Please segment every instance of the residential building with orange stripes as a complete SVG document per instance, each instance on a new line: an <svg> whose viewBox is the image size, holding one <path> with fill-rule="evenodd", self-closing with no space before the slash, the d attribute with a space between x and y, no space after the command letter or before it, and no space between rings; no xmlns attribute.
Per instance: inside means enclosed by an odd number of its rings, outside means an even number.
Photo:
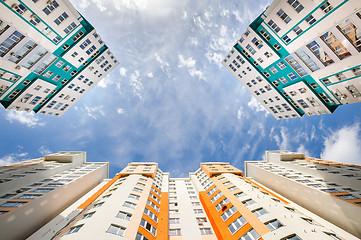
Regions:
<svg viewBox="0 0 361 240"><path fill-rule="evenodd" d="M245 161L245 175L251 178L306 209L341 228L359 238L361 238L361 166L330 161L309 157L307 157L303 154L286 151L267 151L265 155L265 161Z"/></svg>
<svg viewBox="0 0 361 240"><path fill-rule="evenodd" d="M61 218L61 212L73 204L77 204L76 201L91 194L104 179L108 178L109 164L105 162L86 162L86 152L60 152L55 154L47 155L43 157L0 167L0 227L1 239L25 239L52 219L55 218Z"/></svg>
<svg viewBox="0 0 361 240"><path fill-rule="evenodd" d="M334 219L325 219L301 202L297 204L296 200L267 186L267 181L260 181L257 176L245 177L242 171L224 162L211 162L201 163L199 169L194 172L189 173L189 177L181 178L171 178L169 173L163 172L155 162L134 162L129 164L111 179L106 178L100 183L74 201L70 207L59 209L60 213L55 217L49 217L48 222L26 239L32 240L65 239L106 239L153 240L157 239L174 240L262 240L336 239L353 240L358 239L351 230L338 225ZM267 163L269 157L274 158L278 155L294 155L306 163L314 160L301 154L286 152L266 152L266 161L258 162L246 162L245 169L247 173L251 173L253 165L257 167ZM26 215L23 206L14 207L14 211ZM333 207L330 211L338 211L340 218L346 212L342 209ZM51 200L47 194L38 199L39 203ZM11 218L13 212L7 212L0 216L0 222L3 217ZM354 203L345 202L359 208L359 204L354 199ZM317 195L308 201L317 202ZM6 234L6 229L2 229L2 235ZM28 209L28 215L35 217ZM65 193L58 198L67 197ZM108 163L96 163L104 166ZM47 208L43 208L43 212L47 212Z"/></svg>

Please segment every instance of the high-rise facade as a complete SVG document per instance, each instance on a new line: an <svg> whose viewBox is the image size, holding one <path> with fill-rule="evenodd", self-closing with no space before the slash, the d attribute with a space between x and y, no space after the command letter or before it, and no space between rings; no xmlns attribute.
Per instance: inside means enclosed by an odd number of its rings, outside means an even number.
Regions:
<svg viewBox="0 0 361 240"><path fill-rule="evenodd" d="M361 2L357 0L325 0L321 1L305 0L275 0L268 6L266 10L249 25L222 63L276 119L300 117L305 114L309 116L332 113L339 105L361 102L361 64L361 42L360 38L361 18Z"/></svg>
<svg viewBox="0 0 361 240"><path fill-rule="evenodd" d="M119 64L107 46L90 23L80 14L76 10L68 0L51 0L47 1L33 0L8 0L0 2L0 102L7 109L39 113L56 116L61 116L102 79Z"/></svg>
<svg viewBox="0 0 361 240"><path fill-rule="evenodd" d="M162 172L156 163L148 162L131 163L112 179L105 180L104 185L90 197L77 206L68 217L59 218L55 221L51 221L28 239L86 239L90 238L105 239L134 239L139 240L168 239L172 240L187 239L253 240L260 239L270 240L329 239L358 239L349 233L334 225L332 221L327 221L286 198L265 187L256 180L244 177L242 171L224 162L202 163L198 170L189 174L188 178L170 178L169 173Z"/></svg>
<svg viewBox="0 0 361 240"><path fill-rule="evenodd" d="M57 216L77 200L99 185L103 179L108 178L109 167L108 163L100 162L86 163L86 152L61 152L44 156L44 158L40 158L5 166L0 166L0 230L2 239L25 239L52 219Z"/></svg>
<svg viewBox="0 0 361 240"><path fill-rule="evenodd" d="M354 165L335 162L309 157L305 157L303 154L286 151L267 151L265 155L265 161L253 161L245 162L245 176L254 178L253 179L306 209L331 222L346 231L351 233L361 239L361 166Z"/></svg>

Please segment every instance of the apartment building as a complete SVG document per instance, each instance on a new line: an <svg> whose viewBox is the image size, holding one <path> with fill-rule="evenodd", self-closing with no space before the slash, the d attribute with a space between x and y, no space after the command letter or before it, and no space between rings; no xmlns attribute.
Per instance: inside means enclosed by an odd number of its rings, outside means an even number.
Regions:
<svg viewBox="0 0 361 240"><path fill-rule="evenodd" d="M189 174L189 178L170 178L169 173L162 172L158 167L157 163L147 162L131 163L113 178L107 180L103 187L82 203L66 217L50 222L28 239L86 239L95 237L101 239L134 239L139 240L168 239L172 240L189 239L251 240L262 239L268 240L331 239L358 239L346 231L338 227L285 197L278 194L254 180L243 176L243 172L227 163L221 162L202 163L198 170Z"/></svg>
<svg viewBox="0 0 361 240"><path fill-rule="evenodd" d="M245 162L245 175L249 177L306 209L341 228L359 238L361 238L361 166L354 165L335 162L309 157L307 157L303 154L286 151L267 151L265 155L265 161L251 161Z"/></svg>
<svg viewBox="0 0 361 240"><path fill-rule="evenodd" d="M72 5L69 0L51 0L47 1L33 0L8 0L0 2L0 102L7 109L39 113L55 116L61 116L98 83L103 78L119 64L117 60L94 28Z"/></svg>
<svg viewBox="0 0 361 240"><path fill-rule="evenodd" d="M47 155L42 158L35 159L0 167L0 230L3 239L25 239L52 219L80 198L99 185L103 179L108 178L109 167L108 163L86 162L86 152L60 152L55 154Z"/></svg>
<svg viewBox="0 0 361 240"><path fill-rule="evenodd" d="M275 0L268 6L266 10L251 23L232 48L222 63L248 90L276 119L282 119L300 117L305 114L308 116L324 114L331 114L340 105L361 102L361 64L361 42L360 38L361 18L361 2L357 0Z"/></svg>

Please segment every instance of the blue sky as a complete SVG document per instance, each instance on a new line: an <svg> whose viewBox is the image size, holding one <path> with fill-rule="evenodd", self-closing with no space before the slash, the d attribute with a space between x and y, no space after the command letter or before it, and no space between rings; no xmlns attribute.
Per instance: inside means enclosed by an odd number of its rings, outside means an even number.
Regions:
<svg viewBox="0 0 361 240"><path fill-rule="evenodd" d="M110 161L111 177L132 161L157 161L161 169L170 172L173 177L187 176L188 172L196 170L201 161L227 161L242 169L244 160L262 160L265 150L283 150L300 151L310 156L350 163L360 164L361 146L360 120L361 116L360 103L339 107L334 114L277 121L264 110L251 95L220 63L251 21L261 13L271 1L255 0L211 0L207 1L143 0L72 0L73 4L84 17L93 24L121 64L61 118L0 109L2 132L0 136L0 165L38 157L57 151L88 151L88 161Z"/></svg>

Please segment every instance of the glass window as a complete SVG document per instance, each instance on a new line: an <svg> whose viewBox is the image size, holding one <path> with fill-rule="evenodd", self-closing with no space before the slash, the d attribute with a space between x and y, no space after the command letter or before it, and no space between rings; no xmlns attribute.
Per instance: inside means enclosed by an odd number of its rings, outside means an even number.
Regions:
<svg viewBox="0 0 361 240"><path fill-rule="evenodd" d="M341 60L351 56L351 54L347 49L336 37L332 32L328 31L321 36L321 38L330 48Z"/></svg>
<svg viewBox="0 0 361 240"><path fill-rule="evenodd" d="M242 216L238 218L228 226L228 228L233 235L236 232L243 226L248 222L246 221Z"/></svg>
<svg viewBox="0 0 361 240"><path fill-rule="evenodd" d="M108 229L107 232L110 233L118 235L123 236L125 229L125 228L115 225L111 224Z"/></svg>
<svg viewBox="0 0 361 240"><path fill-rule="evenodd" d="M311 59L307 53L300 49L296 51L296 55L307 65L312 72L316 71L316 70L320 69L316 63Z"/></svg>
<svg viewBox="0 0 361 240"><path fill-rule="evenodd" d="M277 14L286 24L290 22L291 20L291 19L281 8L277 13Z"/></svg>
<svg viewBox="0 0 361 240"><path fill-rule="evenodd" d="M272 231L283 226L283 224L276 219L272 221L265 224L268 228Z"/></svg>
<svg viewBox="0 0 361 240"><path fill-rule="evenodd" d="M212 234L212 232L210 228L201 228L200 230L202 235L208 234Z"/></svg>
<svg viewBox="0 0 361 240"><path fill-rule="evenodd" d="M260 208L258 209L257 209L251 212L253 213L253 214L257 216L257 217L265 214L268 213L265 209L261 208Z"/></svg>
<svg viewBox="0 0 361 240"><path fill-rule="evenodd" d="M287 0L287 1L298 13L302 11L304 9L303 5L298 2L300 1L294 0Z"/></svg>
<svg viewBox="0 0 361 240"><path fill-rule="evenodd" d="M352 23L351 20L347 19L343 21L336 27L344 34L344 35L354 46L358 51L361 51L361 35L360 31L355 24Z"/></svg>
<svg viewBox="0 0 361 240"><path fill-rule="evenodd" d="M306 45L317 58L322 62L324 66L327 66L333 63L335 63L334 62L324 50L324 49L320 47L320 45L315 41L313 41Z"/></svg>
<svg viewBox="0 0 361 240"><path fill-rule="evenodd" d="M181 235L181 229L170 229L169 231L169 235Z"/></svg>
<svg viewBox="0 0 361 240"><path fill-rule="evenodd" d="M253 228L251 229L244 234L239 240L256 240L260 238L260 236Z"/></svg>
<svg viewBox="0 0 361 240"><path fill-rule="evenodd" d="M75 226L69 229L70 230L66 233L68 234L75 233L79 231L83 225L78 225L80 226Z"/></svg>

